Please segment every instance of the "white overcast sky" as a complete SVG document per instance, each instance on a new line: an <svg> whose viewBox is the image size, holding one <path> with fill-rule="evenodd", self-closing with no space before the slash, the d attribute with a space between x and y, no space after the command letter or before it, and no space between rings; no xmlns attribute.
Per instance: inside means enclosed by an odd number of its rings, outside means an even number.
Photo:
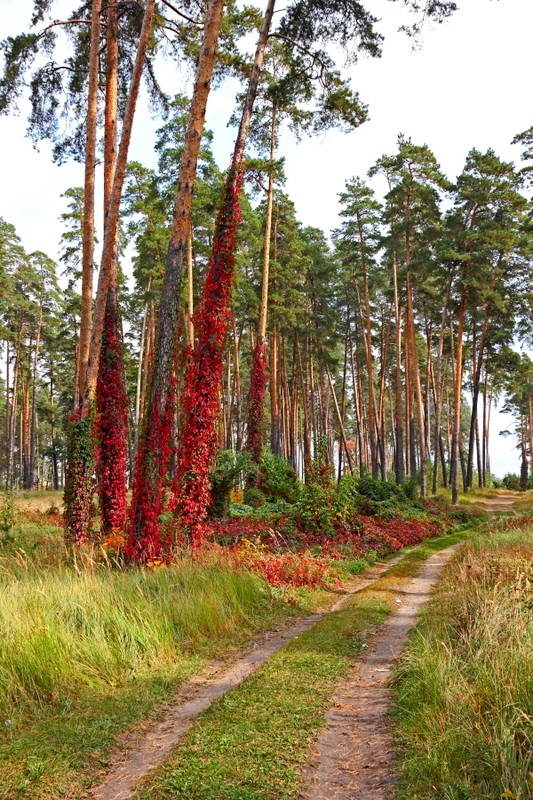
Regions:
<svg viewBox="0 0 533 800"><path fill-rule="evenodd" d="M514 135L533 125L531 38L533 27L533 0L458 0L459 10L444 24L425 28L419 50L412 51L412 42L396 29L409 18L399 1L369 0L364 4L381 20L377 27L385 37L381 59L362 58L350 71L353 86L370 109L370 121L349 135L332 132L296 143L288 133L281 141L280 154L286 157L287 191L294 201L301 222L329 231L339 223L337 197L346 179L354 175L363 176L381 154L394 152L399 132L411 137L416 144L428 144L451 180L461 171L469 148L485 149L492 147L500 157L519 163L520 149L510 144ZM39 249L56 258L61 229L58 217L65 207L59 195L71 186L83 184L81 166L71 163L58 167L51 163L49 146L44 142L37 153L25 135L24 105L20 117L0 117L0 215L15 226L27 251ZM214 152L221 167L229 162L234 133L225 127L233 104L234 86L227 84L210 97L207 125L215 132ZM498 475L518 470L518 457L509 436L505 441L496 434L512 422L506 415L493 416L492 470ZM2 38L28 29L33 0L0 0L0 29ZM143 112L137 119L130 156L148 165L154 165L152 142L158 123ZM171 93L185 90L179 77L168 64L163 86ZM56 0L55 18L74 7L72 0ZM378 177L375 189L382 192Z"/></svg>

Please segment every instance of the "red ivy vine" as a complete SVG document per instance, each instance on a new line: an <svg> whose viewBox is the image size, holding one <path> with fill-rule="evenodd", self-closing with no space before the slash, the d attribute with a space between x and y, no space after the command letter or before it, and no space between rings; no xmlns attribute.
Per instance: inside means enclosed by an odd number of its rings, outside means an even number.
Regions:
<svg viewBox="0 0 533 800"><path fill-rule="evenodd" d="M125 552L131 560L149 562L164 556L160 525L160 516L164 510L164 492L166 475L172 447L171 441L172 427L175 409L177 383L174 370L171 377L166 407L162 414L156 404L153 410L151 419L145 421L136 456L130 516L129 534Z"/></svg>
<svg viewBox="0 0 533 800"><path fill-rule="evenodd" d="M129 403L126 388L121 334L115 295L110 292L107 303L96 393L96 402L97 410L95 424L98 484L101 519L101 535L106 536L113 530L124 530L126 522L126 474L128 458L127 438L128 434L128 411Z"/></svg>
<svg viewBox="0 0 533 800"><path fill-rule="evenodd" d="M201 306L195 317L195 328L197 332L197 344L187 365L182 403L183 421L178 451L178 468L174 482L171 507L186 527L192 545L196 547L202 544L206 536L206 518L211 499L209 475L213 465L216 448L216 424L220 410L219 398L223 366L223 356L229 320L229 313L235 261L235 249L237 225L240 220L239 198L245 169L241 166L230 170L226 183L223 201L217 217L216 230Z"/></svg>

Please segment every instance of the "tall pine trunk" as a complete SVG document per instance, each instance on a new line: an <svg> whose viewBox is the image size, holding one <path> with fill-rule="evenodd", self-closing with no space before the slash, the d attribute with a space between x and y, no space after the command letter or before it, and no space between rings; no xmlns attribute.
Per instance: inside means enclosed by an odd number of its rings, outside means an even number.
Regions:
<svg viewBox="0 0 533 800"><path fill-rule="evenodd" d="M452 495L452 505L458 504L458 496L459 464L461 445L461 404L462 388L463 366L463 340L466 302L466 289L463 284L461 291L456 348L455 366L454 387L454 409L451 450L450 480Z"/></svg>
<svg viewBox="0 0 533 800"><path fill-rule="evenodd" d="M393 254L393 277L394 299L395 339L395 467L396 483L403 484L405 477L404 434L403 416L402 385L401 355L402 350L401 319L398 286L397 263L396 254Z"/></svg>
<svg viewBox="0 0 533 800"><path fill-rule="evenodd" d="M213 465L216 448L216 426L219 414L219 397L222 374L223 356L227 330L235 261L236 231L240 216L239 200L244 172L244 152L275 4L275 0L269 0L258 42L234 151L216 224L216 231L200 311L197 316L197 344L187 369L183 400L184 420L178 454L178 469L173 488L173 506L186 528L193 546L201 544L205 533L205 521L211 498L209 474Z"/></svg>
<svg viewBox="0 0 533 800"><path fill-rule="evenodd" d="M82 280L80 328L76 370L75 393L75 409L83 393L85 377L88 365L92 318L95 218L95 182L98 112L99 53L100 49L100 20L102 9L102 0L93 0L91 18L91 32L89 62L89 74L84 165L84 188L82 230Z"/></svg>
<svg viewBox="0 0 533 800"><path fill-rule="evenodd" d="M129 403L127 391L118 298L117 276L118 270L118 226L114 232L115 238L110 269L110 278L96 392L96 465L100 503L101 535L107 537L113 530L124 531L126 522L126 506L128 449L128 419ZM107 12L107 69L104 144L104 230L109 214L111 197L117 161L118 65L119 52L116 7L110 6Z"/></svg>
<svg viewBox="0 0 533 800"><path fill-rule="evenodd" d="M67 526L67 541L73 544L80 544L92 537L92 479L94 467L94 446L92 424L92 417L109 291L113 281L116 268L116 246L121 196L126 172L128 154L133 122L150 35L156 0L148 0L145 9L142 26L132 73L124 117L120 145L106 214L103 245L96 298L93 313L90 342L86 369L79 372L79 403L71 421L67 445L68 457L65 496L65 514Z"/></svg>
<svg viewBox="0 0 533 800"><path fill-rule="evenodd" d="M270 168L268 181L262 266L261 300L257 336L257 341L253 350L249 397L248 398L248 422L246 447L250 451L253 461L259 464L262 447L262 436L264 412L264 401L267 385L267 354L266 337L269 289L269 275L274 192L273 169L276 139L276 114L274 109L272 113L270 136Z"/></svg>
<svg viewBox="0 0 533 800"><path fill-rule="evenodd" d="M203 37L177 185L170 240L166 263L156 339L153 370L150 384L144 428L136 455L128 548L130 556L144 561L159 556L162 548L160 533L159 516L163 509L163 490L171 444L170 440L175 403L175 381L173 373L177 356L177 336L179 324L179 300L182 273L187 257L187 248L191 233L191 207L198 159L223 9L223 0L211 0L207 10Z"/></svg>

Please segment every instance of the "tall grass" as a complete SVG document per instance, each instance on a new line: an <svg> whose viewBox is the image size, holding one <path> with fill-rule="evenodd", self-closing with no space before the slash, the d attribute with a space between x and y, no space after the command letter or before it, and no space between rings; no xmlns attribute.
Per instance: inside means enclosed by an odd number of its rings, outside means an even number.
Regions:
<svg viewBox="0 0 533 800"><path fill-rule="evenodd" d="M31 568L4 577L0 586L0 719L9 720L47 704L62 702L66 697L118 685L153 671L162 672L186 652L199 652L211 642L231 637L244 628L253 630L265 614L273 612L270 591L260 580L246 572L237 573L219 564L184 563L175 567L154 572L119 572L104 568L90 569L57 568L40 574Z"/></svg>
<svg viewBox="0 0 533 800"><path fill-rule="evenodd" d="M402 786L400 797L409 799L476 800L505 797L523 800L533 797L533 530L494 534L471 543L449 568L444 583L430 606L399 667L395 684L396 709L402 750Z"/></svg>

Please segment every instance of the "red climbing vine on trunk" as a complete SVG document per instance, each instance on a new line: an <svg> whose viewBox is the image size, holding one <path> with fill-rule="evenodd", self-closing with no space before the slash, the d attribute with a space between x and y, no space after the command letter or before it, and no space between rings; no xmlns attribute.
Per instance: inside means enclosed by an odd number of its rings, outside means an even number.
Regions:
<svg viewBox="0 0 533 800"><path fill-rule="evenodd" d="M239 197L242 185L244 167L240 166L231 168L227 178L223 203L218 215L216 232L200 309L196 315L197 344L187 365L183 398L183 422L178 451L178 466L173 488L172 509L186 527L192 546L199 546L205 538L205 522L211 499L209 474L212 469L216 447L216 424L220 409L220 389L222 377L224 348L229 321L229 311L235 262L235 246L237 226L240 220Z"/></svg>
<svg viewBox="0 0 533 800"><path fill-rule="evenodd" d="M125 379L122 341L115 294L110 291L107 302L99 370L96 391L96 414L95 429L97 445L97 464L102 536L107 536L113 529L124 530L126 522L126 474L128 459L128 411L129 405Z"/></svg>
<svg viewBox="0 0 533 800"><path fill-rule="evenodd" d="M165 481L172 448L172 428L175 415L176 390L177 386L174 369L170 378L166 409L160 414L156 404L153 409L150 424L145 426L139 442L133 483L132 504L130 510L130 526L126 554L132 560L148 562L166 555L165 544L162 540L160 526L160 516L165 509Z"/></svg>

